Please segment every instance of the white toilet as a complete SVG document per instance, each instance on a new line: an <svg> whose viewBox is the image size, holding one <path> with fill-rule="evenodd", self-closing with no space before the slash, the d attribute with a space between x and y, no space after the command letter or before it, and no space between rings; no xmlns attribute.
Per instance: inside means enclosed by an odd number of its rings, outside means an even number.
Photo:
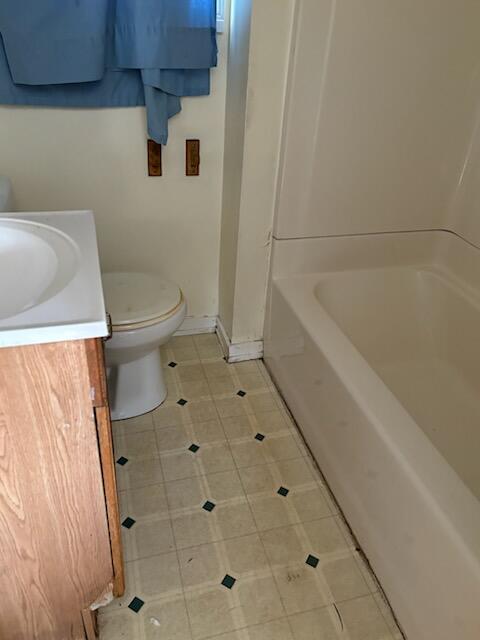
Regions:
<svg viewBox="0 0 480 640"><path fill-rule="evenodd" d="M167 342L183 321L186 313L186 304L182 292L178 286L153 273L127 272L103 273L102 278L107 310L110 315L112 323L112 338L106 342L106 353L110 406L113 420L119 420L141 415L154 409L165 400L167 393L163 373L159 346Z"/></svg>

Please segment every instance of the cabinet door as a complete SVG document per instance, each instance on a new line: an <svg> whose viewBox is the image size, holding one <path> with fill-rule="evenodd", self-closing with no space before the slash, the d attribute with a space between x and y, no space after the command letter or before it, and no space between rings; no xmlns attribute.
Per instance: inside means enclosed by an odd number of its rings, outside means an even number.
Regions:
<svg viewBox="0 0 480 640"><path fill-rule="evenodd" d="M89 364L91 387L91 395L95 414L106 504L114 575L113 591L116 597L123 595L125 588L123 557L120 528L120 522L115 472L115 465L110 414L108 403L106 378L104 361L103 342L99 339L85 341Z"/></svg>
<svg viewBox="0 0 480 640"><path fill-rule="evenodd" d="M95 419L91 400L88 361L83 341L59 343L0 349L0 638L11 640L65 640L85 637L81 613L110 589L113 574L107 518Z"/></svg>

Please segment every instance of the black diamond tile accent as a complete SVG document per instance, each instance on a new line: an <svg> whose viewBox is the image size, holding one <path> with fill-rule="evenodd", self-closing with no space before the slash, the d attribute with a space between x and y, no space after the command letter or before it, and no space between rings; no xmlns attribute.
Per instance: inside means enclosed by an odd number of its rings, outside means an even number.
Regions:
<svg viewBox="0 0 480 640"><path fill-rule="evenodd" d="M128 517L122 522L122 526L126 528L126 529L130 529L135 523L136 521L130 517Z"/></svg>
<svg viewBox="0 0 480 640"><path fill-rule="evenodd" d="M129 608L137 614L144 605L144 601L137 597L134 597L130 603L129 602L128 608Z"/></svg>
<svg viewBox="0 0 480 640"><path fill-rule="evenodd" d="M261 442L262 441L266 438L265 437L263 434L259 433L258 433L255 435L255 439Z"/></svg>
<svg viewBox="0 0 480 640"><path fill-rule="evenodd" d="M178 400L177 403L178 404L182 406L186 405L187 404L187 400L186 400L182 398Z"/></svg>
<svg viewBox="0 0 480 640"><path fill-rule="evenodd" d="M238 396L242 397L246 396L246 392L242 390L239 390L237 393Z"/></svg>
<svg viewBox="0 0 480 640"><path fill-rule="evenodd" d="M307 564L315 568L317 567L319 563L319 559L312 555L309 555L306 560L306 564Z"/></svg>
<svg viewBox="0 0 480 640"><path fill-rule="evenodd" d="M199 449L201 447L197 446L199 445L193 444L189 447L189 451L196 453Z"/></svg>
<svg viewBox="0 0 480 640"><path fill-rule="evenodd" d="M231 590L237 580L231 576L227 574L224 578L221 583L222 585Z"/></svg>
<svg viewBox="0 0 480 640"><path fill-rule="evenodd" d="M168 366L172 368L175 368L177 365L177 363L173 361L172 361L168 363Z"/></svg>
<svg viewBox="0 0 480 640"><path fill-rule="evenodd" d="M282 486L282 487L279 488L277 493L282 496L285 497L288 495L289 491L288 489Z"/></svg>
<svg viewBox="0 0 480 640"><path fill-rule="evenodd" d="M123 466L128 463L128 459L123 456L122 456L117 460L117 464L121 465L119 466Z"/></svg>
<svg viewBox="0 0 480 640"><path fill-rule="evenodd" d="M202 508L207 511L210 512L214 509L216 505L213 503L209 501L206 501L203 506Z"/></svg>

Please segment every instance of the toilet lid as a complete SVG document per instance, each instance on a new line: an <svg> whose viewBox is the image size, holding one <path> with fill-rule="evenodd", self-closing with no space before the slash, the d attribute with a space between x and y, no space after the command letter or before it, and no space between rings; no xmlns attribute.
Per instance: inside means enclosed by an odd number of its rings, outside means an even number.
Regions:
<svg viewBox="0 0 480 640"><path fill-rule="evenodd" d="M178 306L182 299L182 294L180 289L177 285L162 278L156 274L137 272L114 272L112 273L103 273L102 278L107 310L111 317L113 326L136 324L156 319L168 314Z"/></svg>

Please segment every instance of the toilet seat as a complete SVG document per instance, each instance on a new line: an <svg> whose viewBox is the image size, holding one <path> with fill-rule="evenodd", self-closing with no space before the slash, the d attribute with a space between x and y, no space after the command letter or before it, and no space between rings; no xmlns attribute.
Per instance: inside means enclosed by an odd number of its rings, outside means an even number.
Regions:
<svg viewBox="0 0 480 640"><path fill-rule="evenodd" d="M132 272L112 272L103 274L102 278L107 310L111 317L113 332L126 331L151 326L168 319L180 309L184 302L183 293L177 285L152 273Z"/></svg>

